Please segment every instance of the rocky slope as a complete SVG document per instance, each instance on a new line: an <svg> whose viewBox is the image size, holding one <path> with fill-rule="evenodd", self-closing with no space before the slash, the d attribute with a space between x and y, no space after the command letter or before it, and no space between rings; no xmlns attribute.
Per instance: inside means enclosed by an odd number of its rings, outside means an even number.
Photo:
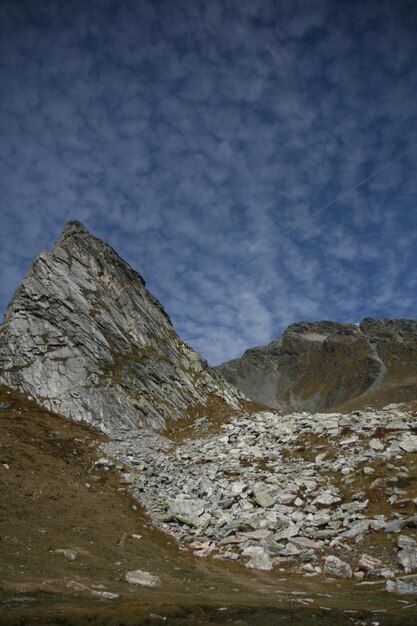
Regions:
<svg viewBox="0 0 417 626"><path fill-rule="evenodd" d="M50 252L42 251L31 266L8 307L0 331L0 382L33 395L45 406L66 416L85 421L106 431L115 425L164 427L166 421L183 418L192 407L203 406L213 397L235 408L239 407L239 393L207 365L205 361L176 335L168 316L159 302L147 291L143 278L116 254L110 246L90 234L81 223L73 221L66 225L59 239Z"/></svg>
<svg viewBox="0 0 417 626"><path fill-rule="evenodd" d="M206 435L203 422L195 428L194 436L179 445L155 433L143 431L136 436L122 431L103 447L105 453L129 465L131 469L125 479L159 525L192 548L196 555L243 561L247 568L298 572L308 577L323 575L361 580L365 577L390 581L387 590L397 590L396 585L408 584L412 593L417 593L417 421L414 406L392 405L380 411L368 410L346 414L334 413L315 414L295 413L279 417L275 413L261 412L236 416L223 425L218 434Z"/></svg>
<svg viewBox="0 0 417 626"><path fill-rule="evenodd" d="M380 407L392 402L402 402L417 398L417 320L388 319L378 320L366 318L358 325L338 323L329 321L296 323L290 326L281 337L264 346L247 350L242 357L217 366L218 371L252 400L278 409L315 411L338 408L349 410L370 405Z"/></svg>

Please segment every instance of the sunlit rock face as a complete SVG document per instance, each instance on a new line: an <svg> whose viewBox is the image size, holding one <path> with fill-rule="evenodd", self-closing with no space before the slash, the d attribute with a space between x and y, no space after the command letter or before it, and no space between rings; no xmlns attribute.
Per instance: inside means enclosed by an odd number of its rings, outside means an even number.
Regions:
<svg viewBox="0 0 417 626"><path fill-rule="evenodd" d="M217 368L228 381L235 385L252 400L278 409L313 411L346 406L349 410L369 405L383 406L389 402L403 402L417 398L417 320L386 319L378 320L366 318L359 324L345 324L328 321L295 323L289 326L282 336L265 346L249 349L240 358L224 363Z"/></svg>
<svg viewBox="0 0 417 626"><path fill-rule="evenodd" d="M90 234L80 222L71 221L65 227L59 239L50 252L42 251L33 263L7 308L3 324L0 328L0 381L35 396L47 407L72 418L86 421L108 431L114 426L147 426L163 428L167 420L184 418L189 407L205 404L209 396L215 394L230 405L237 407L240 394L207 365L204 360L178 337L167 314L156 298L150 294L141 275L134 270L106 243Z"/></svg>

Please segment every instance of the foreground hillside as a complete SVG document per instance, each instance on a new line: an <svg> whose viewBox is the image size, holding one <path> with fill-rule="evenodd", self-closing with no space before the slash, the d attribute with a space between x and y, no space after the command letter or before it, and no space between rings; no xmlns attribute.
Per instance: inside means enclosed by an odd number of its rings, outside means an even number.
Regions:
<svg viewBox="0 0 417 626"><path fill-rule="evenodd" d="M326 321L291 324L281 337L264 346L247 350L243 356L218 366L218 371L252 400L278 409L315 411L322 410L351 410L369 406L382 407L391 402L404 402L417 399L417 320L388 319L378 320L367 318L357 325Z"/></svg>
<svg viewBox="0 0 417 626"><path fill-rule="evenodd" d="M153 514L153 522L132 495L138 488L137 480L155 482L155 493L168 483L166 472L161 470L159 486L157 466L152 470L151 459L164 449L168 463L174 449L178 452L178 465L174 467L178 478L193 445L206 457L212 440L219 439L218 458L225 458L227 444L221 426L201 423L197 429L172 428L168 438L159 439L153 451L149 449L145 468L130 454L126 454L126 465L109 455L109 447L122 447L123 439L111 440L89 427L53 414L18 392L2 387L0 391L0 484L1 494L0 554L1 626L67 624L132 625L162 623L181 625L202 624L270 625L278 623L321 624L413 624L416 617L415 604L410 596L398 596L385 591L385 579L367 577L368 584L353 577L346 579L327 574L313 576L295 556L269 571L247 568L241 559L234 560L224 554L224 546L205 557L196 555L197 548L185 535L193 535L194 527L174 519L168 534L157 529L153 523L162 524ZM160 578L160 586L151 588L126 583L126 572L137 570L146 571ZM247 472L263 470L260 458L254 463L247 459L243 464ZM410 490L416 477L415 467L411 463L407 483ZM249 543L266 545L262 537L245 538ZM407 516L411 512L399 505L396 510ZM403 534L410 536L415 530L405 528ZM149 432L148 445L155 435Z"/></svg>

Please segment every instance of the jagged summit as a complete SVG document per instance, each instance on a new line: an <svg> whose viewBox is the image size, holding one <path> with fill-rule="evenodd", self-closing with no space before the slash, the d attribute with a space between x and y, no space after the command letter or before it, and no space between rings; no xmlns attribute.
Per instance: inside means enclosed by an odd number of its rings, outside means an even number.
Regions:
<svg viewBox="0 0 417 626"><path fill-rule="evenodd" d="M216 394L236 407L239 394L208 366L206 362L176 335L169 317L160 303L146 288L144 279L107 244L94 236L78 221L70 221L65 226L60 237L50 252L42 251L35 260L7 308L3 324L0 328L0 381L35 396L49 408L76 419L82 419L106 429L115 425L164 427L166 420L185 417L188 407L206 403L210 394Z"/></svg>
<svg viewBox="0 0 417 626"><path fill-rule="evenodd" d="M390 402L401 402L417 398L417 320L364 318L358 325L328 321L310 322L304 321L290 325L281 337L264 346L249 349L240 358L224 363L217 368L226 379L237 387L253 401L284 410L304 410L313 411L346 407L351 408L370 405L381 406Z"/></svg>
<svg viewBox="0 0 417 626"><path fill-rule="evenodd" d="M103 240L91 234L87 228L79 220L71 220L66 223L58 240L54 246L52 254L57 246L64 244L70 249L79 245L84 245L93 254L99 259L103 258L103 263L116 265L129 279L140 281L143 286L147 285L141 274L134 269L123 259L119 255L112 247Z"/></svg>
<svg viewBox="0 0 417 626"><path fill-rule="evenodd" d="M89 231L80 221L76 220L69 220L65 225L60 236L59 240L62 241L69 237L76 236L91 236Z"/></svg>

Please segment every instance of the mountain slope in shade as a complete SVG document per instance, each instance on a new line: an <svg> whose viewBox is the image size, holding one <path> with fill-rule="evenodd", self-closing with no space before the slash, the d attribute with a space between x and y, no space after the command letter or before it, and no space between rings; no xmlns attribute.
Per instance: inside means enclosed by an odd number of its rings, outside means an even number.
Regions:
<svg viewBox="0 0 417 626"><path fill-rule="evenodd" d="M285 410L302 410L313 411L340 408L354 409L369 405L382 406L390 402L403 402L417 398L417 320L387 319L377 320L366 317L359 325L345 324L328 321L297 323L289 326L282 336L265 346L249 349L241 357L217 366L219 372L253 401L260 402L272 407Z"/></svg>
<svg viewBox="0 0 417 626"><path fill-rule="evenodd" d="M66 225L59 239L50 252L42 251L33 263L6 310L4 322L0 329L0 382L33 395L48 408L75 419L84 420L105 430L115 425L164 427L166 421L183 418L192 407L204 405L213 395L237 409L240 394L220 376L194 351L178 337L167 314L157 299L147 291L143 278L124 261L104 242L91 235L81 223L73 221Z"/></svg>

